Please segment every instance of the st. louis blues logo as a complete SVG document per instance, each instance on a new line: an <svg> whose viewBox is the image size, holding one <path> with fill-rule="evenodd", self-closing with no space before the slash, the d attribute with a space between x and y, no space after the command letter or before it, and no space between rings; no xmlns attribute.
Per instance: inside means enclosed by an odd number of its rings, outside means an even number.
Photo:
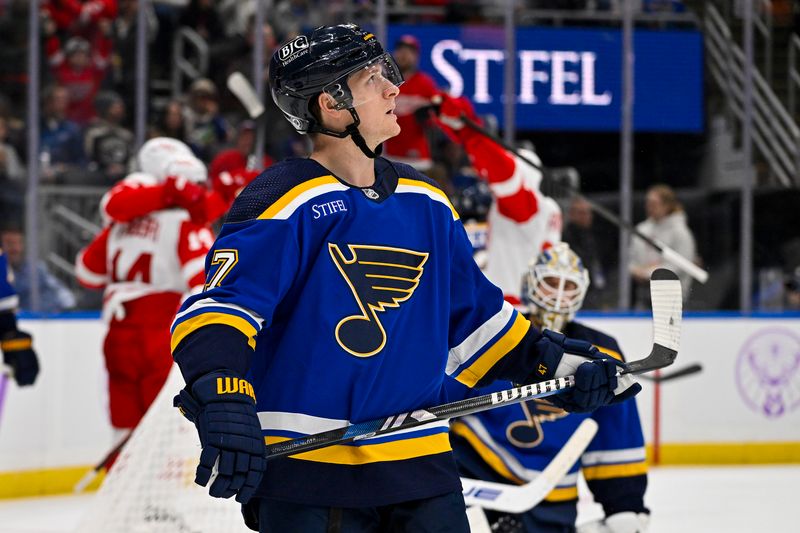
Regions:
<svg viewBox="0 0 800 533"><path fill-rule="evenodd" d="M410 298L417 287L429 254L405 249L379 246L361 245L347 245L351 258L347 260L337 245L329 243L329 251L334 263L350 288L362 314L345 317L336 326L335 334L338 344L349 353L358 357L369 357L381 351L386 343L386 333L378 314L389 308L395 308Z"/></svg>
<svg viewBox="0 0 800 533"><path fill-rule="evenodd" d="M538 446L542 441L544 437L544 431L542 426L542 422L553 421L566 416L567 412L551 404L543 399L535 399L535 400L519 403L525 415L525 420L519 420L508 425L506 429L506 435L509 441L514 445L520 448L532 448Z"/></svg>

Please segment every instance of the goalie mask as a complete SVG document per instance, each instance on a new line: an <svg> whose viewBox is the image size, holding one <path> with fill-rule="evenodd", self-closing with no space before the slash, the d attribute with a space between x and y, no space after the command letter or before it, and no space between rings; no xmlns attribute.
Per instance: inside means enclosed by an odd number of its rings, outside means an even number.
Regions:
<svg viewBox="0 0 800 533"><path fill-rule="evenodd" d="M562 332L581 307L590 283L589 275L580 258L569 247L567 243L561 242L541 253L536 260L530 263L523 279L521 295L524 303L528 305L531 320L539 327Z"/></svg>
<svg viewBox="0 0 800 533"><path fill-rule="evenodd" d="M391 55L385 52L375 36L352 23L317 28L309 35L300 35L279 48L272 57L269 69L273 100L289 122L301 134L315 132L340 138L350 137L368 157L377 157L377 153L369 149L358 130L360 120L356 108L365 102L355 102L347 78L364 69L374 71L384 80L398 87L403 81L402 75ZM348 110L354 122L343 132L326 129L311 111L310 102L321 93L327 94L335 103L335 108Z"/></svg>

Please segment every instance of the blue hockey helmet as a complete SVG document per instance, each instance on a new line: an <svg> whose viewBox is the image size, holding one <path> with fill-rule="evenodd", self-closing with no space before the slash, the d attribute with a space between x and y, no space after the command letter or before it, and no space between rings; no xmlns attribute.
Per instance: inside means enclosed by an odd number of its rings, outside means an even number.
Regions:
<svg viewBox="0 0 800 533"><path fill-rule="evenodd" d="M321 93L329 94L335 100L337 109L348 109L353 116L356 128L359 121L347 79L350 75L363 68L376 64L380 65L387 80L396 85L401 85L403 78L392 56L386 52L373 34L363 30L354 23L316 28L310 35L300 35L278 48L272 58L269 70L273 100L289 121L299 133L318 132L343 138L351 132L334 132L323 127L310 109L309 103Z"/></svg>

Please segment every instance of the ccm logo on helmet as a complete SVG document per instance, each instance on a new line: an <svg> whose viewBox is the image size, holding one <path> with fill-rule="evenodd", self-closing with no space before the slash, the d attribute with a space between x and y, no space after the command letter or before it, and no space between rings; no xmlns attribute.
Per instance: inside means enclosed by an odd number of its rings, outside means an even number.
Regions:
<svg viewBox="0 0 800 533"><path fill-rule="evenodd" d="M279 59L285 64L295 59L301 55L301 52L307 52L309 45L307 37L303 35L301 35L280 48L278 54Z"/></svg>

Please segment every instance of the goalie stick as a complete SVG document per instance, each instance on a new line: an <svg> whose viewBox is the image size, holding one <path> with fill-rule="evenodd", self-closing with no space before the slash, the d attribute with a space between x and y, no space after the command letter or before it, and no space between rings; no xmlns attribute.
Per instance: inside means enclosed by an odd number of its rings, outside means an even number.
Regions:
<svg viewBox="0 0 800 533"><path fill-rule="evenodd" d="M587 417L580 425L558 453L537 477L524 485L515 485L465 478L461 479L466 504L479 506L488 509L514 514L526 512L537 505L554 489L584 452L598 430L597 422Z"/></svg>
<svg viewBox="0 0 800 533"><path fill-rule="evenodd" d="M644 234L629 222L623 220L606 208L588 198L584 198L594 211L610 222L626 230L641 239L660 253L664 260L674 264L679 268L701 283L706 283L709 273L668 246ZM533 161L518 150L481 126L462 113L461 119L467 127L486 137L513 154L534 168L540 171L544 170L542 166ZM563 184L571 194L575 195L579 192L567 183Z"/></svg>
<svg viewBox="0 0 800 533"><path fill-rule="evenodd" d="M691 375L702 371L702 365L698 363L694 363L672 371L672 372L651 376L642 376L643 379L656 383L662 383Z"/></svg>
<svg viewBox="0 0 800 533"><path fill-rule="evenodd" d="M100 473L104 469L108 470L108 466L112 459L112 458L116 457L131 437L133 431L128 431L126 435L109 451L103 459L90 470L74 485L73 490L74 493L81 493Z"/></svg>
<svg viewBox="0 0 800 533"><path fill-rule="evenodd" d="M273 444L267 446L266 459L270 460L339 444L355 441L483 411L532 399L549 396L574 386L574 376L567 376L436 406L351 425ZM676 359L679 342L682 311L682 295L680 281L674 272L662 268L654 271L651 277L650 284L653 315L653 331L654 341L650 355L642 359L620 364L623 368L618 375L643 373L669 366Z"/></svg>

